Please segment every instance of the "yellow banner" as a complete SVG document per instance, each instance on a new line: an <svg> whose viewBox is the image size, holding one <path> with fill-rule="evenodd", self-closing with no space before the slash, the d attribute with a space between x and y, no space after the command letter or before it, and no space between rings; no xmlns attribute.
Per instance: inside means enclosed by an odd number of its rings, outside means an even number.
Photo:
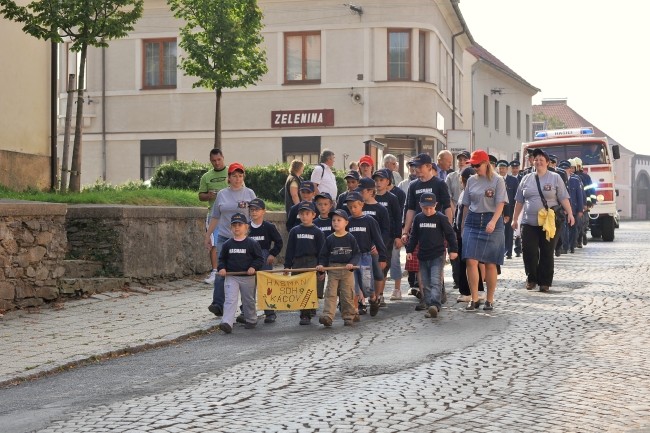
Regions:
<svg viewBox="0 0 650 433"><path fill-rule="evenodd" d="M293 276L286 276L281 273L270 273L261 271L256 273L257 277L257 310L275 310L286 311L306 309L314 309L318 308L317 290L317 276L315 271L306 272Z"/></svg>

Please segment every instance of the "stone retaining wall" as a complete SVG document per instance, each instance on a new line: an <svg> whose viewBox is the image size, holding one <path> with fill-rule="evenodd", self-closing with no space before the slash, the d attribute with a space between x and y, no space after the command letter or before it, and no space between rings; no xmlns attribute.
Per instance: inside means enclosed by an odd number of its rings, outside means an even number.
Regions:
<svg viewBox="0 0 650 433"><path fill-rule="evenodd" d="M58 204L0 200L0 309L6 310L40 305L46 300L52 300L58 297L57 279L64 275L63 261L66 251L65 221L66 205Z"/></svg>

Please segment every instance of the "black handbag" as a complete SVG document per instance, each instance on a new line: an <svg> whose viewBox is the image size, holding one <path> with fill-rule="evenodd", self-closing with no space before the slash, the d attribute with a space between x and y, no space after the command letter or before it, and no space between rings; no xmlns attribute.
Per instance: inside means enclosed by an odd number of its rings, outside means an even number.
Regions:
<svg viewBox="0 0 650 433"><path fill-rule="evenodd" d="M557 228L566 220L566 215L563 208L561 204L556 205L550 208L553 209L555 214L555 224ZM549 207L547 202L543 194L539 180L538 174L535 174L535 178L539 193L543 204L548 212Z"/></svg>

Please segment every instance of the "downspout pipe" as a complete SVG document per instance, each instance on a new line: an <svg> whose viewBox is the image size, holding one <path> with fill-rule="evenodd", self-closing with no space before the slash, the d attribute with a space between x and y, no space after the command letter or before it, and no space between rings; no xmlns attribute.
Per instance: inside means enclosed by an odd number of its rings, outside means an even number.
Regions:
<svg viewBox="0 0 650 433"><path fill-rule="evenodd" d="M101 130L102 140L102 178L104 182L107 180L107 165L106 122L106 47L102 47L102 80L101 101L102 107L101 124L102 132Z"/></svg>
<svg viewBox="0 0 650 433"><path fill-rule="evenodd" d="M50 106L50 151L51 155L50 160L50 191L54 192L57 188L57 155L57 111L58 102L57 95L57 79L58 47L57 43L51 41L51 61Z"/></svg>
<svg viewBox="0 0 650 433"><path fill-rule="evenodd" d="M456 130L456 100L456 75L455 70L456 56L455 41L457 37L467 32L463 24L463 30L453 35L451 43L452 51L452 130Z"/></svg>

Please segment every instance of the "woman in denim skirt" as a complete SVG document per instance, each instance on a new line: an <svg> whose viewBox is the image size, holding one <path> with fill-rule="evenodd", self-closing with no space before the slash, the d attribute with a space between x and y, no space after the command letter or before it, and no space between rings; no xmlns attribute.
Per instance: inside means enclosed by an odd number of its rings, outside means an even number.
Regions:
<svg viewBox="0 0 650 433"><path fill-rule="evenodd" d="M505 240L502 213L504 206L508 201L505 183L501 176L496 175L490 163L488 154L482 150L476 150L472 154L468 163L476 170L476 174L468 178L462 203L468 211L464 213L462 231L462 259L466 261L467 273L472 299L466 307L466 311L476 311L480 303L478 293L479 273L478 266L479 262L485 264L485 278L487 286L487 296L483 310L492 310L497 280L497 265L502 265L504 261Z"/></svg>

